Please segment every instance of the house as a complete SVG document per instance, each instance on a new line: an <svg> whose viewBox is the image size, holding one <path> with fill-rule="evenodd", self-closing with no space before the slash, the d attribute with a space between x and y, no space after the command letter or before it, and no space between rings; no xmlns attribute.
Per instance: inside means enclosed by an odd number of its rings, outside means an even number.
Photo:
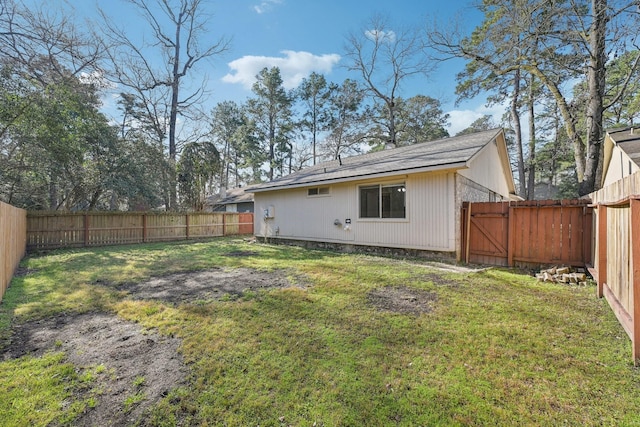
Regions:
<svg viewBox="0 0 640 427"><path fill-rule="evenodd" d="M640 170L638 162L640 161L640 129L629 127L608 131L605 136L604 145L604 158L602 179L601 186L605 187L630 175Z"/></svg>
<svg viewBox="0 0 640 427"><path fill-rule="evenodd" d="M208 198L205 204L205 210L217 212L234 212L243 213L254 212L254 193L246 192L244 188L239 187L228 190L222 190L220 194Z"/></svg>
<svg viewBox="0 0 640 427"><path fill-rule="evenodd" d="M253 191L256 209L254 228L257 237L262 238L337 244L350 248L355 245L427 251L442 252L450 256L459 254L461 205L463 201L500 201L515 198L515 187L502 128L476 133L360 155L319 164L269 182L250 187L248 191Z"/></svg>

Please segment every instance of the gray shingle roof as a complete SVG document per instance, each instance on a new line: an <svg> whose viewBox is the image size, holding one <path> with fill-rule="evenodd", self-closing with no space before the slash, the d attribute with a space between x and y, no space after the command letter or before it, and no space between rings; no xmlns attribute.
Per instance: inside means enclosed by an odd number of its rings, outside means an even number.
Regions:
<svg viewBox="0 0 640 427"><path fill-rule="evenodd" d="M640 165L640 129L628 128L608 131L608 133L611 138L639 167Z"/></svg>
<svg viewBox="0 0 640 427"><path fill-rule="evenodd" d="M207 203L211 205L220 205L233 204L247 202L253 202L254 198L253 193L249 193L245 192L245 188L238 187L227 190L225 196L221 197L218 195L211 196L207 199Z"/></svg>
<svg viewBox="0 0 640 427"><path fill-rule="evenodd" d="M422 170L436 169L449 167L460 168L486 145L495 139L502 129L494 129L485 131L453 137L397 148L379 151L322 163L274 180L246 188L249 193L294 186L302 186L372 177L383 174L416 172Z"/></svg>

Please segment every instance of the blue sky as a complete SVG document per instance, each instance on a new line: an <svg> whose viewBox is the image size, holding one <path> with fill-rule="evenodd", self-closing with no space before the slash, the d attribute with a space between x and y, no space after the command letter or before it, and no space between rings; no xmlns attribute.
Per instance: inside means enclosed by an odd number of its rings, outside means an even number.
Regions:
<svg viewBox="0 0 640 427"><path fill-rule="evenodd" d="M391 26L424 26L436 18L443 24L457 17L471 30L480 22L481 16L469 6L472 0L450 0L446 2L431 0L360 1L338 0L226 0L222 1L204 0L207 12L213 15L208 23L212 42L224 36L231 39L230 50L200 67L199 72L207 76L211 106L226 99L242 102L252 95L250 88L257 73L264 67L279 66L286 88L293 88L313 71L324 74L329 81L340 83L346 78L359 77L345 69L344 47L347 34L364 29L369 19L376 13L388 17ZM485 113L501 115L501 107L489 111L484 106L485 99L481 98L455 105L455 77L464 64L461 60L441 63L437 70L427 78L415 78L405 84L400 95L407 98L420 93L440 99L444 110L451 115L449 133L454 134ZM96 3L128 30L135 31L143 27L142 22L131 7L120 0L67 0L80 15L92 16Z"/></svg>

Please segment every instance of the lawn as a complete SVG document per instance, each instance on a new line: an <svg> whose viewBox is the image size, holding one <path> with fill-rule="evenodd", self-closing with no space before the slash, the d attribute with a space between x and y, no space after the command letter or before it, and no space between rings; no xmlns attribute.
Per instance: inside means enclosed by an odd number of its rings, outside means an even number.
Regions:
<svg viewBox="0 0 640 427"><path fill-rule="evenodd" d="M106 403L115 379L123 376L125 367L108 360L80 366L66 350L69 340L59 338L48 348L13 358L9 350L17 345L15 331L52 322L86 325L91 316L112 316L112 324L123 325L142 337L139 345L155 345L145 356L153 356L163 342L177 342L173 350L185 365L185 377L172 388L153 395L156 379L150 373L133 376L114 411L131 415L125 423L145 425L324 426L612 425L640 425L640 371L631 364L631 343L604 300L595 298L595 288L542 283L521 272L497 268L458 272L441 270L428 261L307 250L297 247L251 244L235 238L207 242L129 246L63 251L26 258L0 306L0 354L0 426L85 424ZM171 299L139 293L152 279L164 290L194 288L198 293ZM217 277L204 290L203 277ZM208 291L216 286L223 291L215 294Z"/></svg>

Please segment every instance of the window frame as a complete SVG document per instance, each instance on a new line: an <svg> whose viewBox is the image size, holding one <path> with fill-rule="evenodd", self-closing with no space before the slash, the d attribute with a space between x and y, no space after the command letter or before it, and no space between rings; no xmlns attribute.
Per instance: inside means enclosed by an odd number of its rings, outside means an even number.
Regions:
<svg viewBox="0 0 640 427"><path fill-rule="evenodd" d="M317 186L313 187L308 187L307 190L307 197L312 198L323 197L327 197L331 196L331 191L330 186ZM314 189L316 192L315 194L311 194L311 193Z"/></svg>
<svg viewBox="0 0 640 427"><path fill-rule="evenodd" d="M365 221L390 221L394 222L401 221L408 221L407 204L407 185L406 181L395 181L391 182L375 183L362 184L357 187L358 207L358 220ZM403 190L403 216L386 216L385 213L385 204L388 205L393 204L393 200L389 201L384 201L384 188L401 187ZM375 188L377 191L377 209L378 211L377 216L363 216L363 190L372 190ZM394 210L386 210L386 211L390 215Z"/></svg>

